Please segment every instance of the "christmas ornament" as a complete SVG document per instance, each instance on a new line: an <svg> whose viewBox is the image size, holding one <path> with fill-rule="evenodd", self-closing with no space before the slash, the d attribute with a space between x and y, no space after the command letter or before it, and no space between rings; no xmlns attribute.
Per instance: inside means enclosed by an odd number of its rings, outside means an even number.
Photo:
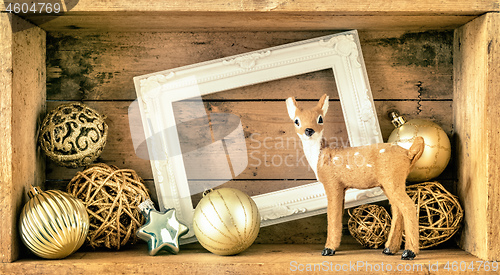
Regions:
<svg viewBox="0 0 500 275"><path fill-rule="evenodd" d="M89 228L89 218L82 202L70 194L56 190L51 190L43 192L38 187L32 187L28 194L30 199L23 208L21 213L19 222L21 239L26 246L35 254L40 257L50 259L58 259L66 257L79 249L84 242Z"/></svg>
<svg viewBox="0 0 500 275"><path fill-rule="evenodd" d="M188 232L188 227L178 221L176 217L176 213L175 209L169 209L163 212L159 212L155 210L153 202L148 199L139 205L139 207L146 220L145 224L138 229L137 236L148 243L149 254L152 256L156 255L161 250L165 250L176 255L179 251L179 238Z"/></svg>
<svg viewBox="0 0 500 275"><path fill-rule="evenodd" d="M423 249L435 246L448 240L457 232L460 227L463 216L463 211L458 201L457 197L448 192L439 182L426 182L409 186L405 189L416 205L419 224L419 247Z"/></svg>
<svg viewBox="0 0 500 275"><path fill-rule="evenodd" d="M260 215L256 204L248 195L236 189L228 188L220 188L222 189L210 190L204 193L194 212L193 224L194 232L199 242L208 250L215 254L222 255L232 255L237 254L245 250L253 243L257 236L260 228Z"/></svg>
<svg viewBox="0 0 500 275"><path fill-rule="evenodd" d="M388 237L391 225L391 217L385 209L384 207L376 205L362 205L348 212L349 216L348 227L350 233L359 243L366 247L373 248L378 248L384 245Z"/></svg>
<svg viewBox="0 0 500 275"><path fill-rule="evenodd" d="M424 138L425 144L425 148L423 154L415 164L412 170L408 176L407 181L415 182L418 181L425 181L436 177L440 175L446 167L450 159L451 153L451 145L448 137L442 128L434 122L420 119L414 119L407 121L396 112L391 112L392 123L396 128L391 134L388 139L388 143L395 143L404 148L409 149L416 137L420 136Z"/></svg>
<svg viewBox="0 0 500 275"><path fill-rule="evenodd" d="M136 199L138 195L144 198L149 198L148 192L141 179L134 170L128 169L120 169L114 166L110 166L101 163L92 165L82 172L78 172L70 182L67 187L67 191L83 201L89 215L90 221L90 226L89 233L87 237L87 244L95 248L100 247L104 247L119 250L123 245L136 243L137 239L135 232L142 224L144 219L137 207L140 202Z"/></svg>
<svg viewBox="0 0 500 275"><path fill-rule="evenodd" d="M48 157L59 165L74 168L89 165L100 155L105 145L108 131L108 127L105 121L105 116L101 116L94 110L81 103L69 103L61 105L49 113L45 118L40 129L39 140L40 145Z"/></svg>

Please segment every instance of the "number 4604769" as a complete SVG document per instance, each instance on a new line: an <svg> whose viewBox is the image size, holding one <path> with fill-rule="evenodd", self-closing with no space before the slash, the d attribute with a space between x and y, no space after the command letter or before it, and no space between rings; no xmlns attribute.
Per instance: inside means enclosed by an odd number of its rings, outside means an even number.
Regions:
<svg viewBox="0 0 500 275"><path fill-rule="evenodd" d="M15 14L24 13L60 13L61 11L61 4L59 3L44 3L39 2L30 4L26 3L9 3L7 7L6 6L6 11L10 13L17 13Z"/></svg>

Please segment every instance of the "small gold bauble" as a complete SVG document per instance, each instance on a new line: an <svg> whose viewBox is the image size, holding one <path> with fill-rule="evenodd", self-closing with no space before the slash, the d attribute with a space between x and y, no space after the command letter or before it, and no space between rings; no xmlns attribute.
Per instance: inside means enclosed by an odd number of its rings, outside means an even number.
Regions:
<svg viewBox="0 0 500 275"><path fill-rule="evenodd" d="M371 248L378 248L384 245L387 240L391 225L391 217L385 209L384 207L376 205L362 205L348 212L350 217L348 223L348 228L352 236L362 245Z"/></svg>
<svg viewBox="0 0 500 275"><path fill-rule="evenodd" d="M414 141L415 137L420 136L424 138L425 144L424 152L409 174L407 180L412 182L427 181L440 175L448 164L451 154L451 146L449 138L441 127L435 123L430 121L419 119L414 119L406 122L401 116L394 114L393 124L397 127L388 138L388 143L395 143L404 148L409 149Z"/></svg>
<svg viewBox="0 0 500 275"><path fill-rule="evenodd" d="M50 259L58 259L66 257L79 249L84 242L89 229L89 218L86 210L82 202L70 194L56 190L51 190L44 192L33 186L29 193L30 199L25 205L22 210L19 222L21 238L24 244L35 254L40 257Z"/></svg>
<svg viewBox="0 0 500 275"><path fill-rule="evenodd" d="M40 129L39 140L40 146L51 160L62 166L74 168L85 166L91 164L101 153L106 143L108 127L105 121L105 116L102 116L92 109L81 103L76 102L61 105L49 113L45 118Z"/></svg>
<svg viewBox="0 0 500 275"><path fill-rule="evenodd" d="M248 195L236 189L228 188L222 188L205 193L195 209L193 221L194 232L201 245L212 253L220 255L232 255L237 254L247 249L255 240L258 234L260 227L260 215L256 204Z"/></svg>

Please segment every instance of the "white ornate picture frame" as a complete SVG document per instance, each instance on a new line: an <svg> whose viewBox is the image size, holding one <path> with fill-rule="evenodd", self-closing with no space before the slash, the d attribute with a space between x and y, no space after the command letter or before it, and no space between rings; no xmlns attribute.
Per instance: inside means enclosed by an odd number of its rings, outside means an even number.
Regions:
<svg viewBox="0 0 500 275"><path fill-rule="evenodd" d="M333 69L351 147L383 142L361 50L357 31L354 30L285 45L159 72L134 78L140 111L159 203L160 210L175 208L179 219L192 230L193 207L174 117L173 102L236 88L326 69ZM261 227L320 214L326 213L327 203L325 192L321 183L317 182L309 184L259 195L252 197L258 206L261 216ZM387 199L380 188L364 190L351 189L346 191L345 208ZM194 231L190 230L181 243L195 241Z"/></svg>

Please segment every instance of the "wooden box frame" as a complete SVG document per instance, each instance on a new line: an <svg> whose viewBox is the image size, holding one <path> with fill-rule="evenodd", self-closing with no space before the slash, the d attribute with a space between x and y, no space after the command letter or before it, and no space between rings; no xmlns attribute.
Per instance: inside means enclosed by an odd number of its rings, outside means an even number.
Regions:
<svg viewBox="0 0 500 275"><path fill-rule="evenodd" d="M336 82L351 146L360 146L383 142L360 45L357 31L353 30L279 46L183 67L136 77L134 79L146 139L151 162L160 209L176 208L179 219L191 229L194 211L182 154L173 152L181 152L173 104L178 101L195 98L214 93L326 69L332 69ZM316 182L300 186L253 196L261 216L261 227L326 213L327 205L326 194L321 183ZM345 198L345 207L347 208L387 199L380 187L364 190L348 189ZM194 231L190 230L185 238L193 237ZM192 238L185 241L196 241Z"/></svg>
<svg viewBox="0 0 500 275"><path fill-rule="evenodd" d="M88 260L69 259L58 261L23 260L13 263L19 256L20 246L17 235L17 216L24 201L25 188L30 184L40 185L44 180L44 168L36 143L36 128L45 109L45 32L72 29L76 31L91 30L114 31L139 31L150 27L149 31L172 31L263 30L333 30L346 29L381 30L396 29L406 31L446 29L454 29L454 77L453 118L458 176L457 189L465 211L465 220L461 243L463 249L485 260L500 260L500 227L498 223L500 216L500 192L498 176L499 105L500 77L499 65L500 61L500 9L498 1L447 0L435 4L412 1L385 1L350 3L342 1L298 1L281 5L273 1L267 2L244 1L236 5L226 5L227 1L217 0L205 4L195 1L176 2L168 5L146 1L121 1L117 2L81 0L77 6L65 16L46 22L51 15L28 15L22 17L39 26L15 33L11 32L11 24L28 25L27 21L2 11L0 15L0 54L1 58L0 83L0 180L2 188L0 195L0 218L3 223L0 231L1 271L6 273L23 272L67 272L72 269L80 272L114 270L118 264L129 272L140 271L156 271L176 263L186 268L196 266L208 271L215 266L236 272L240 268L249 268L256 271L279 272L286 264L268 261L262 258L231 266L209 257L197 264L185 265L190 259L171 258L164 262L132 254L97 253L95 257ZM285 246L282 251L290 251ZM456 260L444 257L439 259ZM303 254L292 254L299 257Z"/></svg>

